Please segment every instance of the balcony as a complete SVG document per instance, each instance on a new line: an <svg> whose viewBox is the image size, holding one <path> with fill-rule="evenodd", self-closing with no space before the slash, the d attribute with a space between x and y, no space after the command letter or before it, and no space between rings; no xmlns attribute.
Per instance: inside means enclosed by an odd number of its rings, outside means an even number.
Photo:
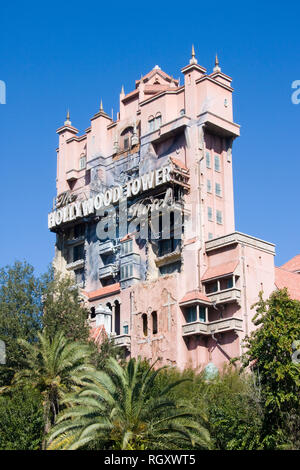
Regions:
<svg viewBox="0 0 300 470"><path fill-rule="evenodd" d="M113 336L114 345L120 347L124 347L130 350L131 346L131 339L130 335L126 334L121 335Z"/></svg>
<svg viewBox="0 0 300 470"><path fill-rule="evenodd" d="M200 335L204 335L206 336L218 333L226 332L231 331L243 331L242 324L243 326L243 320L239 318L226 318L222 319L212 322L202 322L198 321L190 323L184 324L182 327L182 336Z"/></svg>
<svg viewBox="0 0 300 470"><path fill-rule="evenodd" d="M232 288L224 290L211 293L206 293L207 296L211 301L212 302L216 304L222 304L235 302L240 303L241 295L241 291L235 287L232 287Z"/></svg>
<svg viewBox="0 0 300 470"><path fill-rule="evenodd" d="M116 264L109 264L99 268L99 279L104 279L116 276L118 272L118 268L117 268Z"/></svg>
<svg viewBox="0 0 300 470"><path fill-rule="evenodd" d="M107 240L99 245L99 255L105 255L110 254L114 252L116 247L115 248L114 241L112 240Z"/></svg>

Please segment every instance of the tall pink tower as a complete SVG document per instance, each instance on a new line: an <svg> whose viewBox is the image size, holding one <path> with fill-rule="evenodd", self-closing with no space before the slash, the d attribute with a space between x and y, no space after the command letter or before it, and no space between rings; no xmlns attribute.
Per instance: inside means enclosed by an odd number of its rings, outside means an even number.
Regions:
<svg viewBox="0 0 300 470"><path fill-rule="evenodd" d="M189 366L200 369L212 363L217 367L241 354L244 336L253 329L251 305L257 301L259 290L267 297L274 289L274 245L235 230L232 167L233 161L232 146L235 138L239 136L239 127L233 120L233 114L231 78L222 72L217 55L212 74L198 64L193 46L189 64L182 68L183 85L156 65L150 72L136 80L134 90L126 94L122 85L120 96L120 110L115 121L104 111L102 101L99 109L91 119L91 124L81 137L71 123L69 113L63 126L58 129L59 143L57 162L57 196L55 206L48 217L49 229L56 233L55 268L64 273L70 273L79 287L90 313L91 336L98 338L103 330L130 355L145 357L182 368ZM165 237L161 210L170 215L169 235ZM156 226L156 231L147 237L141 227ZM176 223L179 213L183 223L180 232ZM104 237L102 228L109 227ZM154 207L158 211L153 220Z"/></svg>

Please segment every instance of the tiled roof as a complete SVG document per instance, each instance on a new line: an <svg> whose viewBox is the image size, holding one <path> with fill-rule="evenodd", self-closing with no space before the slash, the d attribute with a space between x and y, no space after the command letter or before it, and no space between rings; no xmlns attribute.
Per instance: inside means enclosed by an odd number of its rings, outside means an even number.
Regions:
<svg viewBox="0 0 300 470"><path fill-rule="evenodd" d="M205 272L202 278L202 282L203 281L226 275L227 274L232 274L235 270L239 262L237 261L233 261L226 263L208 268Z"/></svg>
<svg viewBox="0 0 300 470"><path fill-rule="evenodd" d="M180 160L173 157L170 157L171 161L177 166L180 168L185 169L183 170L188 170L188 169Z"/></svg>
<svg viewBox="0 0 300 470"><path fill-rule="evenodd" d="M290 272L285 269L275 267L275 284L278 289L282 289L282 288L286 287L291 297L292 298L300 301L300 275L295 273Z"/></svg>
<svg viewBox="0 0 300 470"><path fill-rule="evenodd" d="M180 304L188 302L195 300L198 300L210 303L210 300L206 295L199 291L196 290L188 292L180 301Z"/></svg>
<svg viewBox="0 0 300 470"><path fill-rule="evenodd" d="M104 287L94 291L87 293L83 291L82 293L90 300L94 300L98 298L105 297L114 293L116 293L120 291L120 283L116 283Z"/></svg>
<svg viewBox="0 0 300 470"><path fill-rule="evenodd" d="M300 271L300 254L298 254L290 260L281 266L281 268L286 270L292 272Z"/></svg>

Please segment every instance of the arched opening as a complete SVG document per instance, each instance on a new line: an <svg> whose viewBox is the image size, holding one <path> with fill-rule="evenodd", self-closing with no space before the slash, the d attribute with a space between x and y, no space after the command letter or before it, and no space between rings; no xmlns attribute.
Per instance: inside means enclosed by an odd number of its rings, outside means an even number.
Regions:
<svg viewBox="0 0 300 470"><path fill-rule="evenodd" d="M147 336L148 334L148 321L147 314L143 314L142 316L142 320L143 332L144 336Z"/></svg>
<svg viewBox="0 0 300 470"><path fill-rule="evenodd" d="M131 127L127 127L121 134L121 146L122 150L128 150L131 146L131 141L133 133L133 128Z"/></svg>
<svg viewBox="0 0 300 470"><path fill-rule="evenodd" d="M157 317L157 313L158 312L154 311L151 313L152 323L152 333L155 334L158 332L158 326Z"/></svg>
<svg viewBox="0 0 300 470"><path fill-rule="evenodd" d="M115 331L116 335L120 335L120 305L119 301L115 301L114 306L115 304Z"/></svg>
<svg viewBox="0 0 300 470"><path fill-rule="evenodd" d="M95 308L96 307L91 307L90 312L90 318L93 319L96 317Z"/></svg>

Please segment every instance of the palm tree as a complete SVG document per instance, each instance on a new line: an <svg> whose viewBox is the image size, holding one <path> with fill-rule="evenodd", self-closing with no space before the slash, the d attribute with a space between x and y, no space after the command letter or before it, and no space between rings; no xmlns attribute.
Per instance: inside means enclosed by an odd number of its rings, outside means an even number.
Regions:
<svg viewBox="0 0 300 470"><path fill-rule="evenodd" d="M45 448L45 438L50 429L51 423L53 424L59 411L59 403L67 392L74 391L80 386L84 384L84 378L86 374L91 372L93 368L88 362L90 351L90 346L76 342L71 342L64 337L63 333L59 332L52 338L48 337L46 330L38 334L39 342L35 344L31 344L24 340L19 340L19 344L25 349L25 362L27 367L17 372L14 377L12 383L12 387L17 386L29 386L41 392L43 398L44 420L44 436L42 448Z"/></svg>
<svg viewBox="0 0 300 470"><path fill-rule="evenodd" d="M123 367L113 358L109 358L106 371L96 371L90 375L90 383L77 393L70 394L65 401L68 406L58 417L57 422L50 434L48 449L67 449L74 450L85 446L126 450L161 449L175 448L180 449L186 449L196 444L199 448L210 448L210 438L207 429L195 420L195 414L184 404L179 404L170 398L169 391L184 380L180 379L159 390L155 384L155 379L164 367L154 370L153 366L145 368L144 361L132 359Z"/></svg>

